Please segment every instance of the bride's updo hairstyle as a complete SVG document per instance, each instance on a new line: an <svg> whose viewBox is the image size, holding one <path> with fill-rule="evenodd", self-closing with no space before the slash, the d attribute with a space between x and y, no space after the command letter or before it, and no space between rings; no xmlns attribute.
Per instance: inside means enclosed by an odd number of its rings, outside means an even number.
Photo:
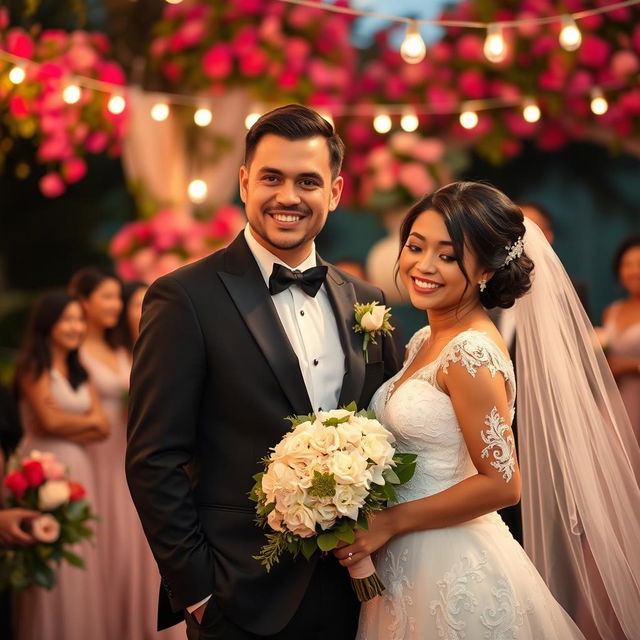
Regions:
<svg viewBox="0 0 640 640"><path fill-rule="evenodd" d="M420 200L410 209L402 223L400 252L405 245L415 221L425 210L434 210L443 216L459 266L467 282L466 287L479 285L471 281L464 266L464 254L465 246L472 250L482 267L495 273L486 284L486 289L480 293L480 301L485 308L511 308L516 300L527 292L531 285L531 275L534 265L525 252L504 264L509 253L507 247L512 247L520 237L526 242L524 220L521 210L502 192L488 184L472 182L456 182L445 186Z"/></svg>

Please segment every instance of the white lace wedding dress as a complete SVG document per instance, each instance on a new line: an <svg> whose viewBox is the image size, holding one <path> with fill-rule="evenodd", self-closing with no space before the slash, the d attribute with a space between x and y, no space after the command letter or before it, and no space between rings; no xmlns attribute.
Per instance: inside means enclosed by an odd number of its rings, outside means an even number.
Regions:
<svg viewBox="0 0 640 640"><path fill-rule="evenodd" d="M394 538L374 558L378 573L387 588L383 595L363 604L357 640L463 640L495 639L566 640L584 638L571 619L555 600L521 546L516 542L497 513L493 512L456 526L417 532ZM399 450L418 454L416 472L412 480L398 489L399 502L405 502L438 493L476 473L449 398L437 385L436 375L441 368L446 372L450 362L461 362L472 377L480 367L487 367L493 377L499 373L506 379L512 413L515 399L514 371L511 362L486 334L471 329L460 333L443 349L437 358L405 381L394 392L394 386L431 332L427 327L417 332L411 340L404 368L375 393L371 405L379 420L394 433Z"/></svg>

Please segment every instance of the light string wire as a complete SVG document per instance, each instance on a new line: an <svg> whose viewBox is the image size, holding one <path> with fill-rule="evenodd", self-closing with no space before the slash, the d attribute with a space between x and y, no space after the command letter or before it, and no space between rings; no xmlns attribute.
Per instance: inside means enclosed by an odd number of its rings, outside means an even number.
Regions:
<svg viewBox="0 0 640 640"><path fill-rule="evenodd" d="M371 17L388 21L410 24L429 25L481 29L485 29L491 24L496 24L505 27L513 27L529 25L538 25L559 22L568 15L577 20L640 4L640 0L628 0L596 8L573 13L568 13L536 18L527 18L486 22L433 19L417 19L339 6L322 2L315 2L311 0L279 0L283 2L357 17Z"/></svg>

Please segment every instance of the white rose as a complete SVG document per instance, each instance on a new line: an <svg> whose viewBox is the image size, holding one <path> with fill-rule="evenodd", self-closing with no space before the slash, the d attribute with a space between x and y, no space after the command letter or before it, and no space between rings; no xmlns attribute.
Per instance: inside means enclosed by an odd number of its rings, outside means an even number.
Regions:
<svg viewBox="0 0 640 640"><path fill-rule="evenodd" d="M299 489L275 489L275 502L280 511L284 512L297 504L304 504L307 498L307 491L299 487Z"/></svg>
<svg viewBox="0 0 640 640"><path fill-rule="evenodd" d="M317 453L326 454L333 452L340 448L341 440L336 428L331 426L327 427L323 425L318 425L311 437L311 445Z"/></svg>
<svg viewBox="0 0 640 640"><path fill-rule="evenodd" d="M337 485L335 494L332 499L335 506L338 512L341 516L345 516L353 520L357 520L359 510L363 505L368 493L367 489L361 486L341 485Z"/></svg>
<svg viewBox="0 0 640 640"><path fill-rule="evenodd" d="M315 453L310 448L310 444L312 431L305 428L299 431L297 429L293 432L287 435L274 449L273 459L279 459L283 462L300 464L314 457Z"/></svg>
<svg viewBox="0 0 640 640"><path fill-rule="evenodd" d="M262 478L262 489L266 496L268 502L273 502L276 489L285 489L294 490L298 489L300 485L298 476L295 471L288 466L278 461L274 461L269 466L266 472Z"/></svg>
<svg viewBox="0 0 640 640"><path fill-rule="evenodd" d="M45 511L51 511L63 504L69 501L70 493L69 485L67 481L59 480L48 480L39 488L38 497L38 505L40 510Z"/></svg>
<svg viewBox="0 0 640 640"><path fill-rule="evenodd" d="M350 420L349 422L338 424L335 429L340 440L340 448L343 449L349 444L358 447L362 437L362 429L360 425Z"/></svg>
<svg viewBox="0 0 640 640"><path fill-rule="evenodd" d="M379 434L385 436L389 442L394 442L395 439L392 433L388 430L376 419L370 419L363 416L354 416L350 422L352 422L360 427L364 435L373 434Z"/></svg>
<svg viewBox="0 0 640 640"><path fill-rule="evenodd" d="M296 505L283 514L283 520L289 531L304 538L310 537L315 535L315 523L312 510L303 505Z"/></svg>
<svg viewBox="0 0 640 640"><path fill-rule="evenodd" d="M329 419L342 419L353 414L351 412L345 409L335 409L328 411L319 411L316 415L319 422L323 422Z"/></svg>
<svg viewBox="0 0 640 640"><path fill-rule="evenodd" d="M267 521L269 525L273 530L278 531L285 531L282 525L283 519L283 514L276 509L274 509L267 515Z"/></svg>
<svg viewBox="0 0 640 640"><path fill-rule="evenodd" d="M362 328L369 332L380 330L384 322L384 317L387 310L383 305L373 305L372 311L364 313L360 321Z"/></svg>
<svg viewBox="0 0 640 640"><path fill-rule="evenodd" d="M370 481L371 476L367 471L368 462L357 449L350 452L336 451L328 462L329 469L339 484L365 484Z"/></svg>
<svg viewBox="0 0 640 640"><path fill-rule="evenodd" d="M313 507L316 522L320 525L323 530L329 529L335 525L335 522L338 516L338 511L336 506L332 503L330 498L325 498Z"/></svg>
<svg viewBox="0 0 640 640"><path fill-rule="evenodd" d="M364 455L367 459L371 460L377 465L389 465L393 459L394 453L394 449L389 443L384 435L378 434L368 434L363 437L360 445Z"/></svg>

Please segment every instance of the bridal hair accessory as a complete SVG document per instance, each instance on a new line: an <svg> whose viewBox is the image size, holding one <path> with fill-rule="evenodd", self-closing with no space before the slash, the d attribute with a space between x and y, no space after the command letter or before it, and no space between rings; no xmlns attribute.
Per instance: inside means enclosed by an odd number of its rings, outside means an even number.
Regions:
<svg viewBox="0 0 640 640"><path fill-rule="evenodd" d="M479 286L480 292L484 292L486 290L487 286L487 282L486 278L483 277L478 284L479 284Z"/></svg>
<svg viewBox="0 0 640 640"><path fill-rule="evenodd" d="M501 267L506 267L509 263L521 256L524 250L524 241L520 235L515 242L511 245L506 245L505 248L508 252L506 257Z"/></svg>

